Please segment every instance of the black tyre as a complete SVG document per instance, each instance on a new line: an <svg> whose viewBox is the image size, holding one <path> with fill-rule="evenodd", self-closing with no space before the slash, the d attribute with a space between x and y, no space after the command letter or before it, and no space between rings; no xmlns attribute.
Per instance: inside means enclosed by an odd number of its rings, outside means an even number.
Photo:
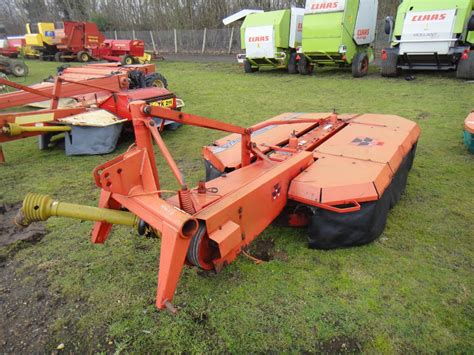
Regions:
<svg viewBox="0 0 474 355"><path fill-rule="evenodd" d="M367 54L363 52L358 52L354 57L352 63L352 73L353 77L358 78L366 76L368 72L369 64L369 60Z"/></svg>
<svg viewBox="0 0 474 355"><path fill-rule="evenodd" d="M397 66L398 64L398 53L394 51L389 50L385 50L386 59L382 58L381 65L381 75L384 77L397 77L401 75L401 69Z"/></svg>
<svg viewBox="0 0 474 355"><path fill-rule="evenodd" d="M467 58L463 59L461 58L458 63L456 74L456 77L460 79L474 80L474 51L471 51L467 53Z"/></svg>
<svg viewBox="0 0 474 355"><path fill-rule="evenodd" d="M134 59L133 57L129 55L126 55L121 58L121 64L124 65L130 65L134 64Z"/></svg>
<svg viewBox="0 0 474 355"><path fill-rule="evenodd" d="M85 63L90 61L91 59L91 57L89 53L85 51L81 51L77 53L77 61Z"/></svg>
<svg viewBox="0 0 474 355"><path fill-rule="evenodd" d="M162 74L158 73L153 73L146 75L145 79L146 87L154 87L167 88L168 86L167 80Z"/></svg>
<svg viewBox="0 0 474 355"><path fill-rule="evenodd" d="M290 54L290 56L288 64L288 73L291 74L296 74L298 73L297 60L297 54L298 53L294 52Z"/></svg>
<svg viewBox="0 0 474 355"><path fill-rule="evenodd" d="M25 63L19 60L12 60L9 66L9 70L14 76L18 77L22 77L27 76L28 72L29 72L28 68Z"/></svg>
<svg viewBox="0 0 474 355"><path fill-rule="evenodd" d="M41 61L45 61L47 60L45 55L42 53L40 53L38 57L39 60Z"/></svg>
<svg viewBox="0 0 474 355"><path fill-rule="evenodd" d="M302 55L298 63L298 70L301 75L311 75L313 72L314 66L310 63L308 61L306 57Z"/></svg>
<svg viewBox="0 0 474 355"><path fill-rule="evenodd" d="M251 63L247 60L245 60L244 63L244 69L245 73L253 73L257 71L258 71L258 67L252 67Z"/></svg>

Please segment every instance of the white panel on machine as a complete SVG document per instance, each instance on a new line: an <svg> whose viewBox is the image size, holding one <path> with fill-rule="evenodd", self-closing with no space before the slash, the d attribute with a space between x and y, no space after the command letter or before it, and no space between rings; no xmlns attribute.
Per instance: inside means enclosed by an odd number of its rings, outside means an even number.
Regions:
<svg viewBox="0 0 474 355"><path fill-rule="evenodd" d="M227 25L236 21L242 20L247 16L251 14L258 13L262 13L265 11L261 10L245 9L244 9L223 19L223 24L226 25Z"/></svg>
<svg viewBox="0 0 474 355"><path fill-rule="evenodd" d="M290 32L289 39L289 48L295 48L301 45L302 41L302 32L305 9L301 8L291 8Z"/></svg>
<svg viewBox="0 0 474 355"><path fill-rule="evenodd" d="M377 20L378 0L360 0L358 10L356 23L354 31L354 38L355 42L359 45L363 45L372 43L375 39L376 24Z"/></svg>
<svg viewBox="0 0 474 355"><path fill-rule="evenodd" d="M448 54L450 48L454 42L453 30L456 14L456 9L451 9L447 10L422 11L418 12L408 12L405 18L400 43L400 54L411 53L429 53Z"/></svg>
<svg viewBox="0 0 474 355"><path fill-rule="evenodd" d="M0 48L7 48L8 46L7 40L5 39L0 39Z"/></svg>
<svg viewBox="0 0 474 355"><path fill-rule="evenodd" d="M266 26L250 27L246 28L245 34L246 56L250 58L275 58L275 46L274 31L273 26Z"/></svg>
<svg viewBox="0 0 474 355"><path fill-rule="evenodd" d="M344 11L345 7L346 0L306 0L305 13L307 14L320 13L335 12Z"/></svg>

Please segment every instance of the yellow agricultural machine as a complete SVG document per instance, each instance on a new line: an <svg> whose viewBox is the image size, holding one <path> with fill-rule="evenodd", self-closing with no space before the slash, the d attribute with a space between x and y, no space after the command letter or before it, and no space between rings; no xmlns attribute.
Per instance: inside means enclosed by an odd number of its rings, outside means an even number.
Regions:
<svg viewBox="0 0 474 355"><path fill-rule="evenodd" d="M30 58L38 58L42 60L53 60L57 50L54 39L55 24L50 22L41 22L37 23L26 23L26 30L25 39L26 45L24 52L25 57Z"/></svg>

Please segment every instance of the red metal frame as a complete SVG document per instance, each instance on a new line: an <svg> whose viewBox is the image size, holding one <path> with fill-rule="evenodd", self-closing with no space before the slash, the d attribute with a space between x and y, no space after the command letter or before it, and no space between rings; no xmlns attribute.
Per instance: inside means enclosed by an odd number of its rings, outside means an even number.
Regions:
<svg viewBox="0 0 474 355"><path fill-rule="evenodd" d="M217 121L203 117L145 105L145 102L132 102L130 105L136 137L136 147L95 169L94 175L97 186L102 189L99 206L116 209L125 208L135 214L161 234L162 239L156 304L159 309L167 308L172 311L176 311L171 302L184 264L189 263L186 259L192 236L196 234L199 225L204 225L207 232L206 240L213 238L219 249L213 249L203 242L192 248L202 248L198 258L201 268L218 270L235 259L243 247L248 244L262 232L283 209L287 201L287 193L290 180L313 162L313 155L309 152L301 151L285 161L279 162L269 161L251 141L251 133L266 125L286 125L298 122L276 120L264 125L257 125L247 128ZM235 172L226 181L222 177L221 185L210 189L210 191L225 191L224 195L209 194L205 184L201 183L199 189L188 189L176 164L161 138L157 128L151 116L195 126L239 134L242 142L241 156L243 168ZM156 143L181 187L177 195L167 200L163 200L153 150L153 141ZM103 243L110 232L111 225L104 222L96 222L92 235L92 243ZM262 214L257 211L256 200L266 202L266 213ZM250 164L252 155L257 156L258 161ZM319 119L307 119L302 121L317 123ZM206 258L205 254L216 254ZM220 183L213 179L213 183Z"/></svg>
<svg viewBox="0 0 474 355"><path fill-rule="evenodd" d="M58 124L60 119L92 110L89 105L94 104L99 108L111 112L121 118L131 120L131 115L128 106L130 101L139 99L156 100L172 98L173 104L172 109L176 109L176 97L166 89L153 87L133 90L120 90L113 87L108 87L95 84L95 80L79 81L80 82L57 76L51 91L44 91L19 84L0 78L0 84L11 86L17 89L25 92L32 97L38 97L51 100L51 104L49 109L38 110L25 112L5 113L0 113L0 143L39 135L43 132L26 132L13 136L3 134L2 130L7 126L26 116L38 116L46 114L53 114L50 121L40 121L42 125L47 126ZM74 90L80 93L82 87L92 91L95 90L96 94L90 97L91 100L84 101L82 106L71 108L58 108L59 100L64 97L69 97L70 87L71 83L75 86ZM23 126L34 126L36 122L20 124ZM103 93L99 97L97 93Z"/></svg>

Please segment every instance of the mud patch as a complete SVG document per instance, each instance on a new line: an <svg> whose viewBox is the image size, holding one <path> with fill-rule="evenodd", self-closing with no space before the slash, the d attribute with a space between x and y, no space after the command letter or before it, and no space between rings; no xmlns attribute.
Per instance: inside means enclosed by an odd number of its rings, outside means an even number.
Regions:
<svg viewBox="0 0 474 355"><path fill-rule="evenodd" d="M89 307L87 301L79 298L73 299L66 299L51 284L48 278L48 273L53 269L52 262L44 262L36 266L25 267L23 263L12 258L6 261L0 268L0 354L8 353L17 354L58 354L57 346L61 343L65 345L64 351L71 353L114 353L115 347L114 340L107 336L107 326L98 327L91 332L79 331L76 327L78 320L87 312Z"/></svg>
<svg viewBox="0 0 474 355"><path fill-rule="evenodd" d="M33 268L20 275L16 271L22 265L18 262L13 260L0 267L0 313L2 317L0 324L0 353L43 353L50 337L50 326L56 318L56 311L63 303L60 297L50 291L46 273L37 271ZM25 277L28 275L35 275L32 277Z"/></svg>
<svg viewBox="0 0 474 355"><path fill-rule="evenodd" d="M250 255L255 258L264 261L270 261L274 259L275 255L275 244L273 239L261 239L259 238L253 242L247 247L245 251Z"/></svg>
<svg viewBox="0 0 474 355"><path fill-rule="evenodd" d="M243 250L252 258L267 262L268 261L275 260L287 262L288 260L288 255L285 251L281 250L275 249L275 243L273 239L257 239Z"/></svg>
<svg viewBox="0 0 474 355"><path fill-rule="evenodd" d="M17 203L15 204L4 204L0 205L0 248L5 248L19 241L35 243L42 239L46 233L45 226L41 223L32 223L29 227L23 228L16 226L13 221L17 212L21 207L21 203Z"/></svg>
<svg viewBox="0 0 474 355"><path fill-rule="evenodd" d="M192 316L193 321L197 324L203 325L207 323L209 319L209 317L207 313L205 312L197 312L199 313L194 313Z"/></svg>

